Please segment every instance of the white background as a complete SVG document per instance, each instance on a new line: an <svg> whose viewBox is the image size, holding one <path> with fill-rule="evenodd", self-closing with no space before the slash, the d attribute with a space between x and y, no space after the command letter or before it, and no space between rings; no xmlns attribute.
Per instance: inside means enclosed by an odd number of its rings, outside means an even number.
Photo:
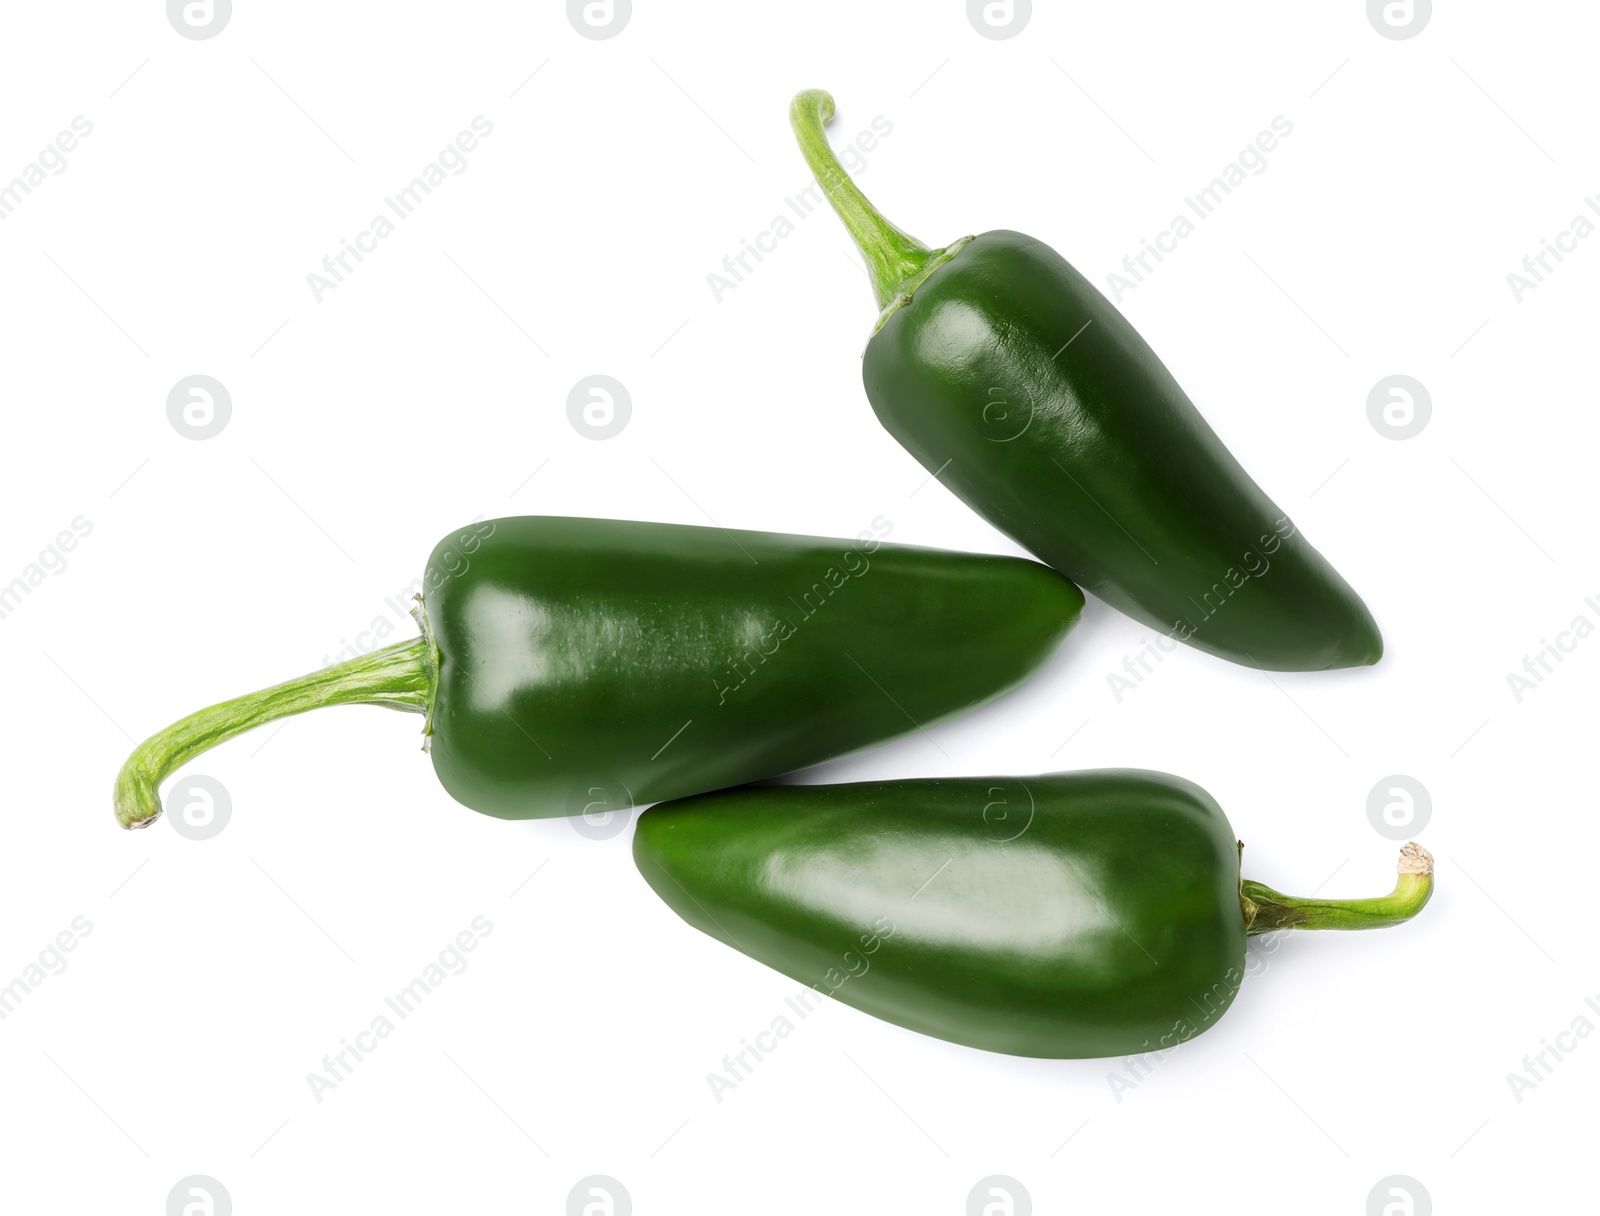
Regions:
<svg viewBox="0 0 1600 1216"><path fill-rule="evenodd" d="M0 985L15 979L80 915L93 929L0 1025L6 1209L159 1213L182 1176L220 1179L238 1212L562 1212L578 1178L608 1174L647 1212L963 1211L978 1178L1007 1174L1042 1212L1129 1210L1363 1212L1379 1178L1410 1175L1443 1213L1551 1209L1567 1187L1591 1192L1597 1035L1516 1100L1506 1077L1600 1000L1588 890L1596 841L1592 741L1599 640L1584 640L1519 703L1506 676L1593 605L1594 299L1600 240L1585 241L1518 303L1505 277L1600 191L1592 128L1593 6L1450 3L1412 40L1381 38L1359 4L1042 5L1016 38L979 37L960 3L639 4L619 37L581 38L558 4L240 3L218 37L187 40L145 1L8 7L0 50L0 182L19 172L79 114L94 130L0 225L7 441L0 584L20 576L78 515L94 529L0 624L6 662L7 843L0 857ZM1117 1095L1123 1062L1011 1060L929 1040L834 1004L814 1014L719 1104L705 1077L781 1012L794 983L690 930L660 904L631 866L628 833L594 842L560 820L504 824L454 805L418 749L418 719L367 708L323 712L234 741L193 765L232 793L232 821L211 841L115 828L109 788L130 744L200 705L315 668L384 617L440 536L478 515L558 512L850 536L885 514L898 541L1008 553L1015 547L952 498L876 425L858 380L874 304L844 230L819 210L718 302L706 279L809 181L785 121L791 94L818 85L836 92L835 143L887 118L861 182L889 216L930 244L1001 226L1043 237L1099 284L1280 114L1294 134L1122 304L1236 454L1371 605L1388 643L1381 666L1347 673L1267 676L1184 650L1118 701L1107 678L1150 632L1094 602L1050 668L1020 692L968 718L802 775L808 781L1138 765L1195 779L1228 809L1251 875L1287 891L1355 897L1389 890L1397 846L1368 823L1368 791L1398 773L1430 792L1438 895L1405 929L1287 939L1220 1024ZM305 1079L480 914L494 926L469 963L320 1103ZM338 288L317 301L306 279L479 114L494 134ZM634 413L620 436L596 442L568 424L568 389L596 372L626 384ZM1396 442L1368 423L1368 390L1396 372L1427 385L1433 417L1417 437ZM168 424L167 391L194 373L218 377L233 398L227 428L198 442Z"/></svg>

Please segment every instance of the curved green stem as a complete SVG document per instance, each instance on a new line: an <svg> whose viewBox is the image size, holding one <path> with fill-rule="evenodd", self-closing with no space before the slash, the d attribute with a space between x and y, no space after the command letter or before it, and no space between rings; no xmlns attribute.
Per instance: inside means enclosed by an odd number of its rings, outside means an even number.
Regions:
<svg viewBox="0 0 1600 1216"><path fill-rule="evenodd" d="M1391 927L1412 919L1427 903L1433 891L1433 858L1425 848L1413 842L1402 846L1396 886L1389 895L1367 899L1327 900L1286 896L1258 882L1242 881L1240 890L1248 935L1253 936L1282 929L1318 929L1351 930Z"/></svg>
<svg viewBox="0 0 1600 1216"><path fill-rule="evenodd" d="M803 154L818 183L864 257L879 307L887 307L908 281L917 279L933 258L946 251L934 251L889 222L869 202L843 168L829 144L824 129L834 116L835 104L831 94L823 90L806 90L796 95L790 106L790 122Z"/></svg>
<svg viewBox="0 0 1600 1216"><path fill-rule="evenodd" d="M431 707L437 660L430 637L426 636L393 645L287 682L202 709L169 726L136 747L117 776L114 794L115 814L122 828L147 827L161 815L160 784L167 776L198 755L242 733L278 719L331 705L368 703L427 714Z"/></svg>

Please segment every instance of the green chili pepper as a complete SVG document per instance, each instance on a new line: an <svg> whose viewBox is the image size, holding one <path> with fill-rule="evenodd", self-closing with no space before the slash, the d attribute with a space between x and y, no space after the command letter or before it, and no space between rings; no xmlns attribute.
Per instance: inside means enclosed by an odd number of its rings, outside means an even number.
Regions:
<svg viewBox="0 0 1600 1216"><path fill-rule="evenodd" d="M510 819L564 815L672 798L776 775L929 725L1002 695L1039 668L1076 621L1084 602L1076 586L1035 562L881 543L891 524L881 518L855 542L690 526L528 516L483 522L443 540L430 557L417 612L424 636L195 713L135 748L115 783L115 810L123 827L144 827L160 815L159 785L166 776L208 748L271 720L329 705L371 703L426 713L434 768L447 791L473 810Z"/></svg>
<svg viewBox="0 0 1600 1216"><path fill-rule="evenodd" d="M883 219L843 171L822 130L835 111L830 94L814 89L794 98L790 122L818 182L863 254L882 313L864 354L863 377L871 405L885 428L961 500L1043 560L1116 608L1177 639L1233 661L1271 670L1314 670L1376 663L1383 651L1379 631L1365 604L1238 464L1132 324L1062 257L1036 239L1012 231L991 231L932 250Z"/></svg>
<svg viewBox="0 0 1600 1216"><path fill-rule="evenodd" d="M1193 783L1159 773L1107 770L1024 778L950 779L729 790L651 808L638 821L633 853L641 873L661 898L691 925L815 990L887 1021L968 1046L1025 1056L1063 1058L1118 1056L1168 1047L1205 1031L1228 1009L1247 973L1246 937L1278 929L1361 929L1396 925L1418 914L1432 892L1432 858L1415 843L1402 849L1397 887L1387 897L1342 901L1293 898L1241 878L1239 845L1219 805Z"/></svg>

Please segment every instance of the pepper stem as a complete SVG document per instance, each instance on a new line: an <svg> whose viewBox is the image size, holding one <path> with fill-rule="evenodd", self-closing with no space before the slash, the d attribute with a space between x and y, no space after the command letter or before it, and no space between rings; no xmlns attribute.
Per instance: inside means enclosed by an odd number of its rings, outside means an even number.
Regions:
<svg viewBox="0 0 1600 1216"><path fill-rule="evenodd" d="M278 719L331 705L368 703L428 714L435 682L436 659L429 636L408 640L280 684L202 709L165 728L135 748L116 779L113 804L119 825L128 829L147 827L163 812L158 787L167 776L198 755L242 733Z"/></svg>
<svg viewBox="0 0 1600 1216"><path fill-rule="evenodd" d="M1391 927L1405 922L1417 915L1430 899L1433 889L1434 859L1426 849L1412 841L1401 848L1396 886L1389 895L1367 899L1327 900L1286 896L1258 882L1241 881L1240 892L1249 937L1282 929L1331 930L1354 930Z"/></svg>
<svg viewBox="0 0 1600 1216"><path fill-rule="evenodd" d="M879 308L887 307L908 280L916 278L938 253L893 225L874 208L848 175L830 147L824 129L835 114L835 101L827 91L812 89L797 94L790 105L790 122L801 150L818 183L864 257Z"/></svg>

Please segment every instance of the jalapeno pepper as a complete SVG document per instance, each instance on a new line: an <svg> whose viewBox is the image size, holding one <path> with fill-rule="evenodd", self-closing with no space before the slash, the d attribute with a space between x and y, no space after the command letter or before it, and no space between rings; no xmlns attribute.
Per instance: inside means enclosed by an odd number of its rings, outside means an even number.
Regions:
<svg viewBox="0 0 1600 1216"><path fill-rule="evenodd" d="M779 774L930 725L1005 693L1038 669L1077 620L1084 601L1076 586L1035 562L881 543L887 520L852 541L686 526L587 519L524 517L482 522L440 541L427 564L417 614L424 636L195 713L153 736L133 752L115 783L115 810L123 827L144 827L160 815L159 785L166 776L205 750L268 721L334 704L371 703L423 713L434 767L447 792L473 810L505 818L556 816L672 798Z"/></svg>
<svg viewBox="0 0 1600 1216"><path fill-rule="evenodd" d="M1210 1028L1230 1006L1246 976L1246 937L1278 929L1365 929L1399 924L1420 912L1432 892L1432 858L1416 843L1402 849L1397 886L1388 897L1340 901L1294 898L1241 878L1239 845L1221 808L1197 785L1157 772L1106 770L1023 778L947 779L730 790L653 807L637 823L633 855L646 882L689 924L815 990L877 1017L944 1040L1034 1058L1119 1056L1173 1046Z"/></svg>
<svg viewBox="0 0 1600 1216"><path fill-rule="evenodd" d="M1375 663L1383 650L1377 626L1361 599L1239 465L1135 328L1076 270L1043 242L1013 231L991 231L932 250L883 219L844 172L822 132L835 110L831 95L815 89L795 97L791 123L818 182L861 250L882 312L864 353L865 391L881 423L929 471L987 520L1097 597L1170 636L1232 661L1272 670L1313 670Z"/></svg>

